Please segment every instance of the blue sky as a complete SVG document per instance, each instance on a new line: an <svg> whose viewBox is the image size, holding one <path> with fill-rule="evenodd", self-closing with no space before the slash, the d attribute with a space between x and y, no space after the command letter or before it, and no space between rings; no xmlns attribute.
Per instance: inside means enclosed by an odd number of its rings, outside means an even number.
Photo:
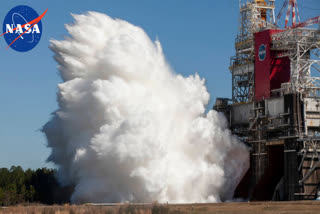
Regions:
<svg viewBox="0 0 320 214"><path fill-rule="evenodd" d="M14 7L21 4L31 6L40 14L48 8L48 12L42 21L43 29L41 41L33 50L23 53L17 52L11 49L5 50L7 45L1 36L0 41L0 60L1 64L0 75L0 167L9 167L13 165L20 165L24 168L53 167L45 162L50 152L46 145L46 139L39 130L49 120L51 112L57 109L56 99L57 85L61 81L57 73L56 62L52 59L53 53L48 49L49 39L61 39L67 34L63 24L73 22L70 13L83 13L87 11L96 11L108 14L113 17L124 19L143 28L152 40L159 39L163 47L164 52L168 61L176 72L186 76L196 73L207 80L206 84L212 98L207 108L211 108L216 97L231 97L231 75L228 70L230 58L234 53L234 40L237 32L238 22L238 0L97 0L86 1L82 0L1 0L0 5L0 23L1 27L6 13ZM298 1L300 6L299 10L302 20L320 15L320 0L315 0ZM278 0L277 5L279 11L279 5L283 5L283 0Z"/></svg>

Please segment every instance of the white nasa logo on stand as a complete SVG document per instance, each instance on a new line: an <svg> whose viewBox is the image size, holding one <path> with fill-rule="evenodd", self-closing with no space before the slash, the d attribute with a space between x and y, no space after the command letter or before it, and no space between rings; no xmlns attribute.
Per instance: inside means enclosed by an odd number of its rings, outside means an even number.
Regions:
<svg viewBox="0 0 320 214"><path fill-rule="evenodd" d="M266 45L262 44L261 44L259 48L259 54L258 52L259 59L260 61L264 61L266 57Z"/></svg>

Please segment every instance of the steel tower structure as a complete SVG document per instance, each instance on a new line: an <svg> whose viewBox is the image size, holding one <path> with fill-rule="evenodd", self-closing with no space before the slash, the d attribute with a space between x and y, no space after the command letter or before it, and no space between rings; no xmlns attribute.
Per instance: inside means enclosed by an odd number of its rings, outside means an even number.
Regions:
<svg viewBox="0 0 320 214"><path fill-rule="evenodd" d="M313 199L320 196L320 72L320 28L305 28L310 25L320 23L320 17L310 18L304 22L300 21L297 0L285 0L280 12L275 17L275 0L249 0L240 2L240 13L238 34L235 43L235 56L231 58L230 70L232 75L232 100L230 104L226 98L218 98L213 108L224 113L228 119L231 131L250 147L250 169L244 177L236 190L236 197L248 198L258 200L284 200ZM284 28L278 26L279 20L287 6ZM288 25L292 13L292 26Z"/></svg>
<svg viewBox="0 0 320 214"><path fill-rule="evenodd" d="M240 8L239 25L238 34L235 43L236 55L233 57L231 57L231 62L229 68L232 74L232 99L234 103L239 103L243 102L252 101L254 94L254 55L254 33L258 32L263 29L270 28L275 28L271 23L275 22L274 8L275 10L274 0L266 2L264 0L260 0L250 1L251 0L242 1L240 0L239 3ZM270 20L266 20L269 15Z"/></svg>

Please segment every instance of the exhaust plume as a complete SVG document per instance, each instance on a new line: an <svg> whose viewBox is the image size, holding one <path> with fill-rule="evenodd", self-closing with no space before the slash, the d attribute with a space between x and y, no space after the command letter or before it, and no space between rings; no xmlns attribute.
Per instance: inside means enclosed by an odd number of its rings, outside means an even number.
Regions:
<svg viewBox="0 0 320 214"><path fill-rule="evenodd" d="M205 114L205 107L210 99L204 81L197 74L187 77L174 73L166 61L159 41L152 42L141 28L119 19L114 19L100 13L89 12L83 15L72 15L76 22L66 26L70 36L61 41L52 40L50 47L54 54L63 83L58 84L58 99L59 109L54 113L52 119L42 128L52 152L48 159L58 167L58 179L64 185L75 185L75 190L71 199L73 203L94 202L150 202L154 201L175 203L200 202L218 202L232 198L234 190L248 167L248 151L230 132L227 127L227 122L223 115L212 110Z"/></svg>

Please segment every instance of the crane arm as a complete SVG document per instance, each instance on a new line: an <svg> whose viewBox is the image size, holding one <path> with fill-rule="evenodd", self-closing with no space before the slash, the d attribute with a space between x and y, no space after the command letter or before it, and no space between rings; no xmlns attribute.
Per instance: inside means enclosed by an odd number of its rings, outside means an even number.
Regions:
<svg viewBox="0 0 320 214"><path fill-rule="evenodd" d="M285 9L288 4L288 0L285 0L285 1L278 15L277 16L276 23L274 24L278 24L277 23L280 19Z"/></svg>
<svg viewBox="0 0 320 214"><path fill-rule="evenodd" d="M305 22L304 22L297 25L296 24L296 28L299 27L306 27L311 25L316 24L320 22L320 16L312 18L307 19Z"/></svg>

